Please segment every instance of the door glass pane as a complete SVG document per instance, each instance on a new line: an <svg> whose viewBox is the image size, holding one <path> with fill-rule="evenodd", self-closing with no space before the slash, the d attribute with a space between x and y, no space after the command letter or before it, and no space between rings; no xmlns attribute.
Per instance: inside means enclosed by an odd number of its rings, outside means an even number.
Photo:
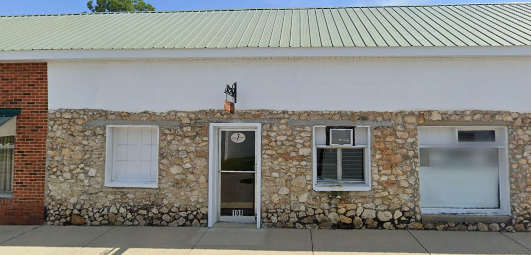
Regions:
<svg viewBox="0 0 531 255"><path fill-rule="evenodd" d="M255 161L255 131L221 131L221 171L254 171Z"/></svg>
<svg viewBox="0 0 531 255"><path fill-rule="evenodd" d="M254 201L255 179L253 173L221 173L221 216L255 216L255 205Z"/></svg>

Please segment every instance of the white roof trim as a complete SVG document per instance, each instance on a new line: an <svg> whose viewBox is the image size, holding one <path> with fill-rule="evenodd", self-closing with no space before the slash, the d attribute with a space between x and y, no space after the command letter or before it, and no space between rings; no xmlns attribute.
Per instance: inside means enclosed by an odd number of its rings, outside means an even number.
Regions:
<svg viewBox="0 0 531 255"><path fill-rule="evenodd" d="M326 48L256 48L214 49L156 49L134 50L43 50L21 51L0 51L0 62L17 61L34 61L67 60L130 59L144 59L148 58L159 59L166 59L223 58L323 58L366 57L497 57L501 56L520 57L531 56L531 46L494 46L484 47L480 46L458 47L378 47Z"/></svg>

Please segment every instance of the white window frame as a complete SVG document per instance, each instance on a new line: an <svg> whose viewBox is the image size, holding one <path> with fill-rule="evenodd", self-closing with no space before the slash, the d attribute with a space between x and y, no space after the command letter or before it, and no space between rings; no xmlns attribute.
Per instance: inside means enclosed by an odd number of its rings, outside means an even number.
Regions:
<svg viewBox="0 0 531 255"><path fill-rule="evenodd" d="M473 215L511 215L510 196L510 187L508 153L508 132L507 127L501 126L421 126L419 129L419 136L421 128L439 128L452 129L452 144L422 144L419 138L419 149L424 148L494 148L498 149L499 153L498 163L499 165L499 200L500 208L494 209L472 209L450 208L421 208L422 214L450 214ZM495 142L458 142L458 131L484 131L487 130L495 130ZM419 163L420 161L420 152L419 154Z"/></svg>
<svg viewBox="0 0 531 255"><path fill-rule="evenodd" d="M316 142L316 128L325 128L332 125L317 125L313 127L312 143L313 181L313 190L318 191L371 191L371 149L371 126L354 126L357 128L366 128L367 130L366 136L367 140L365 145L317 145ZM352 149L364 149L364 182L348 183L338 181L337 184L317 184L317 149L343 149L341 148ZM357 132L353 132L354 140L353 138L354 144L356 140L355 136Z"/></svg>
<svg viewBox="0 0 531 255"><path fill-rule="evenodd" d="M106 153L105 176L105 187L124 188L158 188L159 171L159 167L157 167L157 177L154 181L118 181L112 179L113 163L113 138L114 140L113 134L114 134L113 130L117 128L154 128L156 131L156 135L157 145L156 149L157 161L157 166L159 165L159 152L160 142L159 138L160 136L159 127L155 125L108 125L106 128Z"/></svg>

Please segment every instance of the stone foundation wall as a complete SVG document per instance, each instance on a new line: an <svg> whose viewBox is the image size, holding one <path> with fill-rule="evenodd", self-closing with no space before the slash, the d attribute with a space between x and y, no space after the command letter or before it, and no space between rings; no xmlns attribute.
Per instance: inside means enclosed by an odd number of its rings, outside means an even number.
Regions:
<svg viewBox="0 0 531 255"><path fill-rule="evenodd" d="M404 112L303 112L257 110L253 111L239 111L232 116L215 110L193 112L141 113L111 112L100 110L57 110L49 114L47 220L49 224L61 225L72 224L103 225L153 225L206 226L208 206L208 123L227 122L262 122L262 227L309 228L346 228L467 230L497 231L502 230L531 231L531 114L502 112L468 111L443 112L431 111ZM417 132L420 125L440 125L507 126L509 131L509 156L512 212L512 219L502 224L458 222L422 223L420 208L419 168ZM372 190L367 192L317 192L312 190L312 126L319 124L336 124L345 123L371 125L371 156ZM157 189L104 188L105 156L105 124L154 124L160 127L159 185Z"/></svg>

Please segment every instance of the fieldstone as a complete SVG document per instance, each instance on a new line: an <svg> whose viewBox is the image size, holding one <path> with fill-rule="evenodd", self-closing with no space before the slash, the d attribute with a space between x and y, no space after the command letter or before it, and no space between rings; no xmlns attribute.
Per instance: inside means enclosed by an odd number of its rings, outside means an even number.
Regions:
<svg viewBox="0 0 531 255"><path fill-rule="evenodd" d="M488 226L480 222L479 224L478 222L478 230L482 232L488 232L489 230Z"/></svg>
<svg viewBox="0 0 531 255"><path fill-rule="evenodd" d="M394 219L400 219L398 218L402 217L402 212L400 210L396 210L393 216Z"/></svg>
<svg viewBox="0 0 531 255"><path fill-rule="evenodd" d="M393 217L392 213L387 211L383 212L378 212L378 219L381 221L385 222L391 220Z"/></svg>
<svg viewBox="0 0 531 255"><path fill-rule="evenodd" d="M339 222L340 218L338 214L335 212L333 212L329 214L328 217L333 224L334 222L334 224Z"/></svg>
<svg viewBox="0 0 531 255"><path fill-rule="evenodd" d="M86 219L82 217L79 215L74 214L70 217L72 218L71 221L72 225L85 225L87 223Z"/></svg>
<svg viewBox="0 0 531 255"><path fill-rule="evenodd" d="M340 221L344 223L348 224L352 223L352 219L348 217L341 215L340 217Z"/></svg>
<svg viewBox="0 0 531 255"><path fill-rule="evenodd" d="M289 189L286 187L282 187L280 188L278 193L282 195L285 195L289 193Z"/></svg>
<svg viewBox="0 0 531 255"><path fill-rule="evenodd" d="M439 121L437 120L442 120L442 117L438 111L434 111L431 113L430 120Z"/></svg>
<svg viewBox="0 0 531 255"><path fill-rule="evenodd" d="M311 148L300 148L299 151L299 155L305 156L309 156L311 154L312 150Z"/></svg>
<svg viewBox="0 0 531 255"><path fill-rule="evenodd" d="M491 231L496 232L500 231L500 228L498 224L497 223L493 223L489 225L490 232Z"/></svg>
<svg viewBox="0 0 531 255"><path fill-rule="evenodd" d="M423 224L418 222L413 222L408 225L408 226L410 229L419 230L423 228Z"/></svg>
<svg viewBox="0 0 531 255"><path fill-rule="evenodd" d="M299 197L298 201L302 203L303 203L307 202L308 196L309 194L307 193L302 194L304 195L299 196Z"/></svg>
<svg viewBox="0 0 531 255"><path fill-rule="evenodd" d="M362 214L361 217L363 219L372 219L376 217L376 211L372 209L365 209Z"/></svg>
<svg viewBox="0 0 531 255"><path fill-rule="evenodd" d="M299 187L305 187L306 185L306 178L303 176L299 176L295 178L291 181L292 186Z"/></svg>
<svg viewBox="0 0 531 255"><path fill-rule="evenodd" d="M360 229L363 225L363 222L361 218L359 217L355 217L353 221L353 224L356 229Z"/></svg>

